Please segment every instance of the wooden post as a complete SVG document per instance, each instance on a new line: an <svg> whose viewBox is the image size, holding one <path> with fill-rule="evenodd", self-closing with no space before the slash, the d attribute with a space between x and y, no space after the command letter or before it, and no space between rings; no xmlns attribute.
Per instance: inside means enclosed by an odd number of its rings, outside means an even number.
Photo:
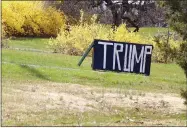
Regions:
<svg viewBox="0 0 187 128"><path fill-rule="evenodd" d="M79 67L81 65L85 58L87 56L94 45L94 40L92 43L85 52L79 62L78 65Z"/></svg>

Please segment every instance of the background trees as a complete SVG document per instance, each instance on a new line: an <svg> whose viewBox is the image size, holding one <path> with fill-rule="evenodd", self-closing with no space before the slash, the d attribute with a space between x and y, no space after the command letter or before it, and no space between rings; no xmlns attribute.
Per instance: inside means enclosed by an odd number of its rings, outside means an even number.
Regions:
<svg viewBox="0 0 187 128"><path fill-rule="evenodd" d="M168 10L167 11L166 16L170 25L175 31L181 35L184 41L184 43L182 43L180 47L180 51L178 57L177 56L178 63L184 71L187 79L187 30L187 11L187 1L180 1L172 0L168 0L164 2L159 3ZM182 92L182 96L187 100L187 94L187 90ZM187 101L186 100L186 105L187 103Z"/></svg>
<svg viewBox="0 0 187 128"><path fill-rule="evenodd" d="M125 22L136 28L134 31L135 32L137 32L139 29L141 21L144 21L144 18L146 18L146 21L151 21L152 24L155 24L155 19L156 17L152 15L155 11L156 13L156 2L154 1L149 0L145 1L141 0L135 0L131 1L127 0L115 0L117 1L109 0L93 0L94 7L100 5L102 9L103 8L107 8L106 7L110 9L112 13L113 23L114 26L118 26L123 22Z"/></svg>
<svg viewBox="0 0 187 128"><path fill-rule="evenodd" d="M166 9L167 7L167 14L166 14L168 21L170 25L175 31L181 35L184 41L185 42L181 45L180 50L181 51L179 57L178 56L178 61L179 65L183 68L187 78L187 30L187 18L186 20L187 14L187 1L181 1L169 0L171 1L166 1L166 2L162 4Z"/></svg>
<svg viewBox="0 0 187 128"><path fill-rule="evenodd" d="M109 24L113 24L114 26L118 26L123 22L124 22L129 26L137 28L133 31L138 31L139 27L146 26L157 26L161 27L162 26L166 26L164 14L164 10L158 6L157 5L155 1L151 0L144 1L142 0L74 0L68 1L70 0L64 0L63 3L60 8L69 18L69 22L72 23L76 23L78 20L80 16L79 11L81 9L83 9L89 18L89 15L98 14L98 20L100 23Z"/></svg>

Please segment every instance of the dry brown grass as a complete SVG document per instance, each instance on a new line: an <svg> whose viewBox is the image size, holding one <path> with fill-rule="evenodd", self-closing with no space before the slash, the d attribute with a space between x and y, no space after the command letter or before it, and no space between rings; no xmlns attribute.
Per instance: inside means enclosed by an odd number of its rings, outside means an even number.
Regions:
<svg viewBox="0 0 187 128"><path fill-rule="evenodd" d="M179 95L173 94L149 93L141 92L134 90L111 89L107 88L91 87L75 84L68 84L48 82L18 84L7 82L3 84L3 124L6 125L66 125L59 122L56 123L42 120L43 118L36 114L41 112L45 113L49 119L56 119L55 115L50 115L50 111L54 110L63 115L67 117L70 116L70 118L73 111L75 117L79 117L75 119L78 123L76 124L68 124L71 125L80 125L85 123L83 121L84 115L80 113L98 113L106 115L119 115L122 108L125 110L134 110L138 112L143 112L139 115L146 118L137 121L137 119L130 119L133 117L123 117L128 123L121 120L117 123L105 123L102 125L144 125L182 125L186 125L185 120L176 119L176 120L172 118L151 120L151 117L147 116L151 112L155 113L157 117L160 113L161 114L169 116L172 115L185 113L186 108L182 100ZM28 122L32 119L36 119L32 121L30 123ZM93 121L91 124L94 125Z"/></svg>

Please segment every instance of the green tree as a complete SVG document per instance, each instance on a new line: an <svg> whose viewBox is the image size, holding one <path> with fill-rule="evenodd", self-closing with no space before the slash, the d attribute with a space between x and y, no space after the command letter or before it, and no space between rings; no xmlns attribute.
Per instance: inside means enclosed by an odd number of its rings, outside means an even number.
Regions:
<svg viewBox="0 0 187 128"><path fill-rule="evenodd" d="M180 47L180 52L177 59L178 59L178 63L184 71L187 80L187 17L187 1L185 0L181 1L177 0L167 0L164 2L162 2L162 4L167 10L166 18L167 18L170 25L173 29L174 30L181 35L184 41L184 42ZM186 91L182 91L181 95L186 99L186 102L185 102L187 105L187 89Z"/></svg>

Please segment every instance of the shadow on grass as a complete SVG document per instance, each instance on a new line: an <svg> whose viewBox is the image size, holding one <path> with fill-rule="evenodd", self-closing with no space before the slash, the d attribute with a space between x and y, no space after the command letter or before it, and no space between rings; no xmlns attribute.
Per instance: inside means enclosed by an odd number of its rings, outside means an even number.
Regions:
<svg viewBox="0 0 187 128"><path fill-rule="evenodd" d="M25 69L29 72L33 74L32 75L44 80L49 80L51 79L47 78L47 76L43 75L43 74L34 68L32 67L30 67L26 65L19 65L20 67Z"/></svg>

